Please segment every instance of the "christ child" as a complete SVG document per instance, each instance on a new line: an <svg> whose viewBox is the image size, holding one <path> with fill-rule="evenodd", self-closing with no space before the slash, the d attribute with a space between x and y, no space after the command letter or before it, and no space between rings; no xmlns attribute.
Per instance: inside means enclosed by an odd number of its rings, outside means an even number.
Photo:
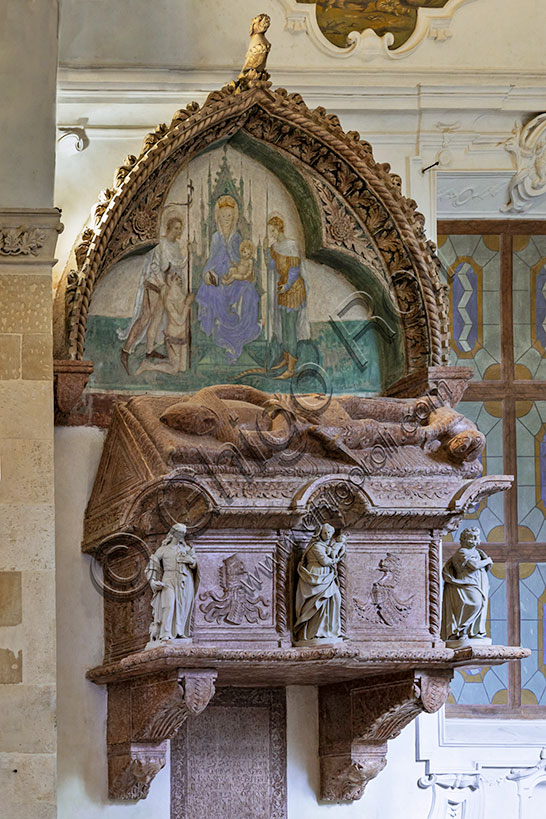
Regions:
<svg viewBox="0 0 546 819"><path fill-rule="evenodd" d="M251 240L243 240L240 245L240 261L237 265L231 266L222 283L226 285L236 280L241 281L254 281L253 261L254 261L255 246Z"/></svg>

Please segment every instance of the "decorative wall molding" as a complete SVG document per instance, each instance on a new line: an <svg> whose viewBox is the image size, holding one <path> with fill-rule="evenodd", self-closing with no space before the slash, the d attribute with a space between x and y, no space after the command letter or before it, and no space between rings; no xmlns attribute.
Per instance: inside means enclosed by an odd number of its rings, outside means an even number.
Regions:
<svg viewBox="0 0 546 819"><path fill-rule="evenodd" d="M432 800L427 819L486 819L494 815L495 805L503 804L503 816L516 818L516 801L519 805L517 819L530 819L538 814L530 812L535 787L546 781L546 750L543 746L546 727L546 720L464 719L446 719L443 708L436 715L419 717L416 723L416 761L425 762L425 774L417 783L420 788L431 788Z"/></svg>
<svg viewBox="0 0 546 819"><path fill-rule="evenodd" d="M59 135L57 138L57 145L70 145L72 150L76 152L82 152L89 146L89 139L85 127L87 123L87 118L82 118L78 124L74 125L68 125L58 126Z"/></svg>
<svg viewBox="0 0 546 819"><path fill-rule="evenodd" d="M492 219L521 218L521 210L507 210L506 203L511 195L511 191L518 189L513 183L518 175L510 171L443 171L437 173L437 218L442 219L454 219L471 218ZM535 218L546 218L546 196L537 196L525 203L526 215ZM544 191L546 193L546 177Z"/></svg>
<svg viewBox="0 0 546 819"><path fill-rule="evenodd" d="M517 786L519 806L519 814L518 819L526 819L530 802L538 785L546 783L546 748L542 748L539 761L533 768L527 769L514 769L507 775L506 779L515 782Z"/></svg>
<svg viewBox="0 0 546 819"><path fill-rule="evenodd" d="M546 113L541 113L524 126L520 123L516 123L511 137L504 142L504 148L515 156L517 170L510 182L508 191L509 201L502 211L513 212L519 214L526 213L531 207L534 202L543 200L546 196Z"/></svg>
<svg viewBox="0 0 546 819"><path fill-rule="evenodd" d="M422 109L476 111L496 110L521 116L521 111L538 111L544 106L543 82L535 73L527 71L515 72L502 69L482 69L477 84L475 70L469 68L445 69L434 67L423 71L405 66L402 75L396 63L360 66L340 61L326 68L309 65L296 68L274 67L275 82L290 89L295 88L310 102L340 111L394 110L402 112ZM167 118L173 110L194 100L203 103L208 93L223 84L235 72L232 66L211 69L120 66L116 67L76 66L65 65L60 67L58 77L58 98L59 126L69 127L79 120L82 115L89 116L86 133L99 126L96 120L96 109L91 110L84 106L111 105L116 126L129 138L136 136L136 125L128 125L125 115L120 116L120 108L131 107L131 123L138 123L146 131L154 127L158 118ZM108 138L108 128L102 128L101 138ZM137 119L134 112L142 112ZM150 115L150 104L155 108Z"/></svg>
<svg viewBox="0 0 546 819"><path fill-rule="evenodd" d="M457 773L474 774L478 767L504 768L508 770L515 767L528 768L533 767L543 746L546 733L546 720L484 719L468 719L446 718L444 708L432 717L420 717L417 722L416 760L426 762L426 773Z"/></svg>
<svg viewBox="0 0 546 819"><path fill-rule="evenodd" d="M316 3L310 4L301 3L294 0L279 0L285 11L287 30L294 32L306 32L316 47L323 53L331 57L345 59L353 55L366 62L380 58L391 60L404 58L411 53L428 37L435 42L443 42L451 37L450 25L457 9L473 0L449 0L444 8L418 8L416 26L408 41L394 51L389 48L394 42L393 34L388 32L382 36L377 35L372 29L351 32L347 38L347 48L340 48L330 42L322 32L317 21Z"/></svg>
<svg viewBox="0 0 546 819"><path fill-rule="evenodd" d="M473 774L432 774L421 778L418 782L419 787L425 789L432 788L432 804L426 819L484 819L484 794L482 777L480 773Z"/></svg>

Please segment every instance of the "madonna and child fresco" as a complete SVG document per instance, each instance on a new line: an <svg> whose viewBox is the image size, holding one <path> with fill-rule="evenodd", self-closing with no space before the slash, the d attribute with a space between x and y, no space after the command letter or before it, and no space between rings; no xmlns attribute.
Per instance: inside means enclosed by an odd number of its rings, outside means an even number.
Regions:
<svg viewBox="0 0 546 819"><path fill-rule="evenodd" d="M331 324L340 306L350 301L357 291L341 271L306 258L302 215L286 188L276 176L256 160L227 145L198 157L175 179L160 217L159 236L156 246L145 245L112 266L97 285L91 305L86 338L86 355L96 363L90 387L103 391L194 391L216 383L244 383L267 390L289 391L291 379L299 377L297 391L314 390L326 383L335 393L357 388L363 393L378 393L382 385L381 365L385 340L370 324L370 332L357 334L370 317L362 303L343 313L343 334ZM340 339L358 336L359 353L352 356ZM301 372L320 372L319 383L303 383ZM195 194L189 207L185 200L190 178Z"/></svg>

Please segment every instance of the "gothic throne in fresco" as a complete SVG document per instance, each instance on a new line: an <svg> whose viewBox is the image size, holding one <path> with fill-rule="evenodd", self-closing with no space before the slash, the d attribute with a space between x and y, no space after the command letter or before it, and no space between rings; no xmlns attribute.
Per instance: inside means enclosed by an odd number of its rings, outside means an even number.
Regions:
<svg viewBox="0 0 546 819"><path fill-rule="evenodd" d="M198 316L202 331L214 340L215 344L224 349L228 363L235 363L240 356L244 345L259 337L258 311L259 297L252 279L248 255L249 243L245 244L242 270L241 250L242 238L237 225L239 209L233 196L225 195L218 198L215 205L216 230L211 239L209 254L202 271L202 282L197 292Z"/></svg>

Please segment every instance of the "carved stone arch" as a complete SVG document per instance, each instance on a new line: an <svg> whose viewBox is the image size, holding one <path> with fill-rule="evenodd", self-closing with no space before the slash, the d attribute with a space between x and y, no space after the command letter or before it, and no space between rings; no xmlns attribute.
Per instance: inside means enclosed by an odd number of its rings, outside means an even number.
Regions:
<svg viewBox="0 0 546 819"><path fill-rule="evenodd" d="M392 296L390 309L399 315L405 341L406 375L444 362L446 345L446 314L443 289L438 274L438 261L424 233L422 216L416 212L416 203L401 195L399 178L389 172L389 166L374 162L370 145L360 139L358 132L343 132L336 115L327 115L322 107L311 111L298 94L256 87L235 95L230 87L211 93L201 109L195 102L175 114L170 125L163 124L145 138L140 157L130 156L115 175L114 187L103 192L94 212L94 225L85 230L75 252L77 271L73 271L67 300L63 289L58 296L57 310L66 308L66 337L64 347L66 357L75 361L83 359L87 316L96 283L115 261L158 240L158 217L174 175L201 152L236 135L283 154L318 178L314 202L322 216L323 240L320 250L325 260L341 254L371 268L369 255L366 264L358 247L348 248L343 208L357 217L368 252L380 262L373 270L381 288Z"/></svg>

